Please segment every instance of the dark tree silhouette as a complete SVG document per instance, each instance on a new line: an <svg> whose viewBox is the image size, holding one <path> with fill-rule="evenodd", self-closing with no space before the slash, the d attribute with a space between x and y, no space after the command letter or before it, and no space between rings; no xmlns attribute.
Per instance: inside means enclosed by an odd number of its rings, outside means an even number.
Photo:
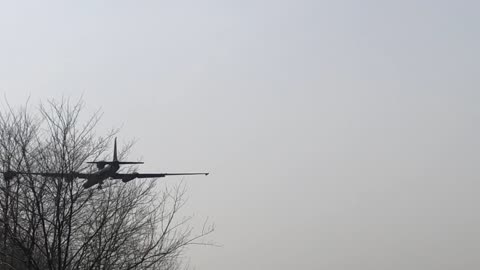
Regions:
<svg viewBox="0 0 480 270"><path fill-rule="evenodd" d="M180 185L170 189L158 189L156 181L133 181L125 184L120 181L110 181L102 190L82 188L82 180L28 175L20 175L11 179L4 177L0 182L0 269L177 269L181 264L179 256L187 245L202 243L203 237L213 231L213 226L205 226L196 234L190 224L190 217L179 217L178 213L185 202L185 190ZM90 166L86 166L84 162L107 156L106 150L117 130L111 130L106 136L97 136L95 129L102 115L98 112L82 121L83 102L72 103L63 99L42 104L33 114L27 104L19 108L13 108L7 103L6 109L0 112L0 159L2 171L12 170L27 172L88 172L94 169ZM131 145L121 150L120 156L126 155Z"/></svg>

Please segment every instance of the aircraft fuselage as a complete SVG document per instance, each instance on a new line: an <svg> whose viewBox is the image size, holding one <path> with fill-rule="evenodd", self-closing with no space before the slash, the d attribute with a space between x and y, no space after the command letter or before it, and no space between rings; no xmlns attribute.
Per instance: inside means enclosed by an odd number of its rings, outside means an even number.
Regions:
<svg viewBox="0 0 480 270"><path fill-rule="evenodd" d="M93 173L87 179L87 183L86 181L83 185L84 188L88 188L98 183L100 187L103 182L103 180L114 177L116 173L119 169L119 165L114 163L107 165L103 168Z"/></svg>

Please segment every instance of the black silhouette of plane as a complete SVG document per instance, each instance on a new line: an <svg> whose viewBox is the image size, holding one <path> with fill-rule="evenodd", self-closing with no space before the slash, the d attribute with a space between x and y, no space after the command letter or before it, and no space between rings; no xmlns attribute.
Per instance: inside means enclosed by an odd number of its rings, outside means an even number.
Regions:
<svg viewBox="0 0 480 270"><path fill-rule="evenodd" d="M10 170L3 173L6 180L11 179L19 174L26 175L39 175L45 177L62 177L70 181L76 178L86 179L87 180L83 185L84 188L89 188L98 183L98 189L102 188L103 181L107 179L117 179L121 180L125 183L137 178L158 178L168 176L193 175L207 175L210 173L139 173L135 172L131 173L117 173L121 165L132 164L143 164L143 162L139 162L119 161L117 157L117 143L115 137L114 146L113 161L98 161L86 162L88 163L97 165L98 171L91 173L80 173L76 172L64 173L53 173L19 172Z"/></svg>

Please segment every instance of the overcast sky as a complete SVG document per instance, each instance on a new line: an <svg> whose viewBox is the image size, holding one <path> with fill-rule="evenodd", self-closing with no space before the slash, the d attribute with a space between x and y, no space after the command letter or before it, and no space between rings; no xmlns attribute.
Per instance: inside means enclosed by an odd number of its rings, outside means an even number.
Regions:
<svg viewBox="0 0 480 270"><path fill-rule="evenodd" d="M185 213L194 213L200 221L206 217L215 222L217 230L209 239L223 247L196 247L187 253L192 269L234 270L257 269L403 270L480 269L480 172L480 105L479 1L293 1L271 0L213 1L117 1L12 1L0 3L0 92L14 105L23 104L29 95L31 104L51 98L84 96L89 114L100 107L104 113L101 129L122 126L118 142L139 139L129 157L145 161L143 171L211 171L210 177L185 177L190 199ZM160 181L179 182L177 177Z"/></svg>

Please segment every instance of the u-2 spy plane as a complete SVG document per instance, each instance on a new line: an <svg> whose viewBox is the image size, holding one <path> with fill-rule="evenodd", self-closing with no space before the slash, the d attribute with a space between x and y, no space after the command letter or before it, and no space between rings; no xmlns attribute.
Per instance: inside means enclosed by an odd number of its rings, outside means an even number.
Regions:
<svg viewBox="0 0 480 270"><path fill-rule="evenodd" d="M132 164L143 164L143 162L139 162L119 161L117 157L117 143L115 137L114 146L113 161L98 161L86 162L90 164L96 164L98 171L91 173L80 173L76 172L64 173L45 173L27 172L7 171L3 173L5 179L10 179L20 174L27 175L39 175L45 177L63 177L70 181L76 178L86 179L87 180L83 185L84 188L89 188L98 183L98 189L102 188L103 181L107 179L117 179L121 180L125 183L137 178L158 178L168 176L193 175L207 175L210 173L140 173L136 172L130 173L117 173L121 165Z"/></svg>

